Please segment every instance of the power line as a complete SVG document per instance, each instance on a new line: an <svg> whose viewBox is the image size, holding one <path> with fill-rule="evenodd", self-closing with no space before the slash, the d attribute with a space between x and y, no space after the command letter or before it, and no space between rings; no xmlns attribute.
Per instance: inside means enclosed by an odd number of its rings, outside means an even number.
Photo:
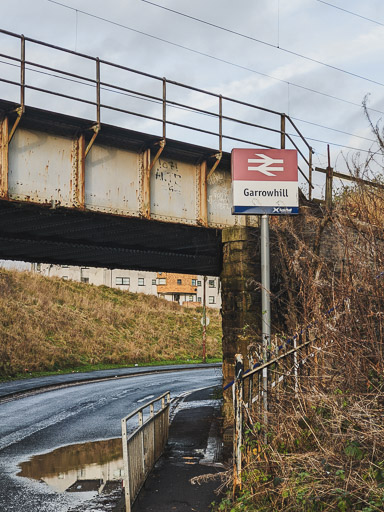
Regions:
<svg viewBox="0 0 384 512"><path fill-rule="evenodd" d="M143 2L159 8L190 19L198 22L238 36L279 50L289 54L302 58L329 68L372 83L384 87L384 83L372 79L335 66L305 55L265 41L233 30L201 19L166 7L148 0L140 0Z"/></svg>
<svg viewBox="0 0 384 512"><path fill-rule="evenodd" d="M370 139L366 137L361 136L342 130L330 127L317 123L302 119L291 116L290 117L291 119L297 121L305 123L314 126L333 131L350 136L364 140L371 142L377 142L373 139Z"/></svg>
<svg viewBox="0 0 384 512"><path fill-rule="evenodd" d="M317 1L328 6L339 10L347 13L354 16L365 20L376 24L384 27L384 23L382 23L376 20L363 16L359 14L340 7L330 3L323 0L315 0Z"/></svg>
<svg viewBox="0 0 384 512"><path fill-rule="evenodd" d="M55 0L48 0L48 2L52 3L88 16L131 31L171 45L201 56L203 56L222 63L277 81L284 84L332 99L361 108L361 103L354 102L308 87L304 86L260 72L252 68L235 63L197 50L147 33L108 19L104 18L82 10L80 10L62 3ZM367 107L367 110L381 114L384 114L384 112L373 108Z"/></svg>

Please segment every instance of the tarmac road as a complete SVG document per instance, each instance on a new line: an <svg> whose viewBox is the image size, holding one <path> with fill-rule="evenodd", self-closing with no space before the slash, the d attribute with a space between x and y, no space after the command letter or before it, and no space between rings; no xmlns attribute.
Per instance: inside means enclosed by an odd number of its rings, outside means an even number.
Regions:
<svg viewBox="0 0 384 512"><path fill-rule="evenodd" d="M221 386L221 368L198 368L179 372L155 373L86 384L53 390L2 403L0 405L0 511L5 512L66 512L72 510L96 510L89 500L95 496L90 492L58 492L40 480L16 476L20 469L19 465L37 455L46 454L64 446L116 438L121 436L120 419L140 404L167 391L171 391L172 398L181 397L184 393L198 389ZM40 457L35 465L39 467L44 466L44 457ZM0 395L5 387L0 384ZM58 472L57 479L62 478Z"/></svg>

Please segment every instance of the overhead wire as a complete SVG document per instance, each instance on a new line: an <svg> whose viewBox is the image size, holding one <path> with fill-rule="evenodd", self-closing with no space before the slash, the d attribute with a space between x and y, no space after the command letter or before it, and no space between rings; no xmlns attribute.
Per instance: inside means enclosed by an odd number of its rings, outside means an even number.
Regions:
<svg viewBox="0 0 384 512"><path fill-rule="evenodd" d="M267 46L304 59L354 77L384 87L384 83L347 70L308 56L283 47L254 37L216 24L184 13L161 5L149 0L139 0L145 3L173 13L193 20L198 22L232 34ZM56 0L48 0L51 2L56 3Z"/></svg>
<svg viewBox="0 0 384 512"><path fill-rule="evenodd" d="M226 63L232 65L243 68L261 75L298 87L314 92L325 95L340 101L345 101L354 105L361 107L361 105L329 95L324 94L319 91L309 89L281 79L278 79L243 66L212 56L184 46L177 43L170 42L166 40L121 24L78 9L54 0L47 0L50 2L69 9L75 11L77 16L78 12L121 27L148 36L185 49ZM296 119L299 121L323 128L359 138L362 139L374 142L373 140L336 129L301 119ZM336 146L359 151L370 152L361 149L325 141L313 138L307 138L310 140L317 142L329 144ZM147 0L141 0L149 4L158 5ZM369 109L380 113L384 113L375 109ZM39 72L41 73L49 75L49 73ZM141 99L140 96L132 96ZM65 78L63 77L55 76L58 78ZM125 93L125 95L130 96L130 94ZM186 108L185 108L182 110L191 110ZM36 69L32 71L38 72ZM116 93L117 91L110 91ZM171 9L165 8L169 10Z"/></svg>
<svg viewBox="0 0 384 512"><path fill-rule="evenodd" d="M320 3L324 4L335 9L342 11L351 15L365 20L384 27L384 23L378 21L364 16L354 12L327 2L323 0L315 0Z"/></svg>
<svg viewBox="0 0 384 512"><path fill-rule="evenodd" d="M256 74L285 84L291 86L341 102L361 108L362 104L348 100L308 87L261 72L249 67L221 58L169 40L147 33L108 19L67 5L56 0L46 0L49 2L99 20L139 34L179 48L204 57ZM366 107L369 111L381 114L384 114L384 112L371 107ZM234 30L233 33L237 34ZM164 9L169 9L164 7Z"/></svg>

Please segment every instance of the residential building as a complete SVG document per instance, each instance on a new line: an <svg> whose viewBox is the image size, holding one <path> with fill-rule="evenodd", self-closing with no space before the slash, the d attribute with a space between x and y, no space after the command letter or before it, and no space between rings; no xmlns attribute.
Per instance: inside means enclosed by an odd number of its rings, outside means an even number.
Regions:
<svg viewBox="0 0 384 512"><path fill-rule="evenodd" d="M221 308L221 298L220 281L218 277L207 277L195 275L115 269L109 269L81 266L57 265L38 263L33 263L31 271L47 276L54 276L66 280L72 280L97 285L103 285L132 292L158 296L170 301L174 301L187 307L202 306L204 294L204 281L206 293L206 307Z"/></svg>

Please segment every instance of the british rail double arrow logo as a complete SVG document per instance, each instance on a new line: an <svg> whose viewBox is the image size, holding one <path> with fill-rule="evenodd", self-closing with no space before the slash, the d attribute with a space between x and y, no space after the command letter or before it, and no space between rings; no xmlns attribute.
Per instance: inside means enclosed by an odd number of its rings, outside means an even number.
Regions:
<svg viewBox="0 0 384 512"><path fill-rule="evenodd" d="M261 154L255 153L255 157L256 156L260 158L248 158L248 164L261 164L257 166L248 165L248 171L254 171L259 172L269 177L273 176L277 176L274 174L270 171L279 172L284 171L284 166L276 166L276 164L283 164L285 160L281 159L274 159L270 157L265 154Z"/></svg>

